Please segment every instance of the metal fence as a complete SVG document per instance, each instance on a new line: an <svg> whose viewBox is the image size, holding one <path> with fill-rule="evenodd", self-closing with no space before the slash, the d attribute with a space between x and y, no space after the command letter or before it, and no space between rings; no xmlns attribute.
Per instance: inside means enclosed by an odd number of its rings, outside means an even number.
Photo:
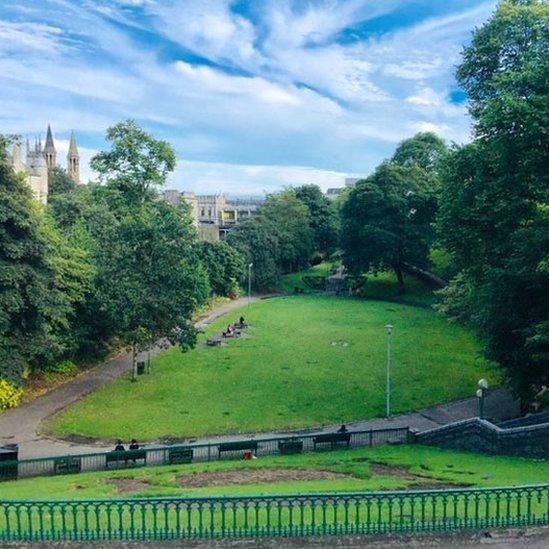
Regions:
<svg viewBox="0 0 549 549"><path fill-rule="evenodd" d="M544 485L481 489L436 490L237 497L165 498L136 498L121 500L70 501L0 501L0 540L143 540L293 536L339 534L370 534L377 533L441 531L495 527L545 525L549 523L549 483Z"/></svg>
<svg viewBox="0 0 549 549"><path fill-rule="evenodd" d="M144 447L134 451L92 453L39 458L14 461L0 461L0 480L11 480L19 478L55 475L136 467L210 461L222 459L241 459L247 450L258 457L262 456L308 452L316 450L329 450L380 445L388 443L405 443L411 441L411 434L408 428L396 428L349 432L345 434L328 433L270 438L259 438L225 441L213 443L150 447ZM340 440L325 440L333 437Z"/></svg>

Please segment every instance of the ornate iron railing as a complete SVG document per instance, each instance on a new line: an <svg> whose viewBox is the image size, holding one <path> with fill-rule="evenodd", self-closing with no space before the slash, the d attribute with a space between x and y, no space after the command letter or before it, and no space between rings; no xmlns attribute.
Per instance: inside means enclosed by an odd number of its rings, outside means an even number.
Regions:
<svg viewBox="0 0 549 549"><path fill-rule="evenodd" d="M13 461L0 461L0 480L12 480L18 478L55 475L136 467L146 465L148 466L210 461L222 459L242 459L245 448L251 448L258 457L278 454L308 452L318 449L335 449L374 446L389 443L404 443L412 441L409 428L399 428L349 432L348 442L323 443L315 443L318 434L246 439L221 441L207 444L199 443L191 443L184 445L142 447L136 452L105 452L46 457ZM227 448L228 444L240 445L240 450Z"/></svg>
<svg viewBox="0 0 549 549"><path fill-rule="evenodd" d="M8 541L39 540L115 540L220 538L341 534L371 534L375 533L445 531L449 530L544 525L549 524L549 483L544 485L481 489L465 489L295 495L179 498L136 498L121 500L67 501L0 501L0 540Z"/></svg>

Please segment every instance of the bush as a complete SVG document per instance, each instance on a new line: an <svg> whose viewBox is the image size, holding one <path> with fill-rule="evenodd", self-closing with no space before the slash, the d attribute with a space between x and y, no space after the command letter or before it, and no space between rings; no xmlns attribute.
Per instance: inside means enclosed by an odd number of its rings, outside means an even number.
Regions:
<svg viewBox="0 0 549 549"><path fill-rule="evenodd" d="M52 364L45 368L45 372L49 374L56 374L71 375L76 373L77 367L72 361L68 360L63 361L58 363Z"/></svg>
<svg viewBox="0 0 549 549"><path fill-rule="evenodd" d="M10 383L6 380L0 378L0 410L2 410L14 407L18 405L20 401L23 392L22 389L15 386Z"/></svg>

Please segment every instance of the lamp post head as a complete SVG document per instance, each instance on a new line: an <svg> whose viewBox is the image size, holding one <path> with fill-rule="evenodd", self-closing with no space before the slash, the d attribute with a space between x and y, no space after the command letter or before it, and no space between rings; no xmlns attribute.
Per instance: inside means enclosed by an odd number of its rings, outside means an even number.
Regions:
<svg viewBox="0 0 549 549"><path fill-rule="evenodd" d="M483 378L478 381L478 385L479 389L484 390L488 389L488 383L486 379Z"/></svg>
<svg viewBox="0 0 549 549"><path fill-rule="evenodd" d="M387 324L385 327L387 331L388 334L391 334L393 329L393 326L391 324Z"/></svg>

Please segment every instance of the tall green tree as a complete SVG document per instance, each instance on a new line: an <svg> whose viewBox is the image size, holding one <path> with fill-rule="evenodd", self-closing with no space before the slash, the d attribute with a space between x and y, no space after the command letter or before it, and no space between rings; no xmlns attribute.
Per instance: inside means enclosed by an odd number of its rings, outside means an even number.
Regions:
<svg viewBox="0 0 549 549"><path fill-rule="evenodd" d="M248 219L231 231L227 237L227 243L233 247L244 257L246 269L249 264L253 263L252 280L253 289L262 291L274 288L280 276L279 257L279 240L276 226L260 213ZM241 280L241 284L247 284L246 274Z"/></svg>
<svg viewBox="0 0 549 549"><path fill-rule="evenodd" d="M269 196L259 210L266 220L274 227L273 232L278 238L278 264L283 273L294 272L308 266L314 250L314 236L311 225L309 208L297 198L295 192L290 189Z"/></svg>
<svg viewBox="0 0 549 549"><path fill-rule="evenodd" d="M107 211L106 215L94 210L94 218L101 222L94 227L96 244L95 257L99 266L95 297L107 325L115 327L114 334L133 347L135 379L135 353L160 338L167 338L185 350L193 346L197 336L191 322L191 316L195 308L207 298L209 291L206 273L193 252L196 235L187 210L184 206L174 206L158 199L154 189L164 183L167 175L175 166L175 154L166 142L157 140L130 121L115 125L107 131L107 138L112 144L112 150L100 153L92 159L92 165L105 185L94 189L94 196Z"/></svg>
<svg viewBox="0 0 549 549"><path fill-rule="evenodd" d="M167 175L175 169L176 161L175 151L167 141L156 139L141 128L132 120L127 120L108 128L106 138L111 144L111 150L101 152L92 158L90 165L99 175L99 180L121 191L126 199L137 200L143 200L150 191L158 188L165 184Z"/></svg>
<svg viewBox="0 0 549 549"><path fill-rule="evenodd" d="M360 181L349 193L342 207L342 219L341 242L344 264L354 275L373 269L393 268L402 291L404 290L403 268L406 262L420 268L427 265L429 248L432 241L432 230L431 225L436 207L436 199L433 192L433 181L424 170L416 166L407 167L385 162L378 167L375 173L365 180Z"/></svg>
<svg viewBox="0 0 549 549"><path fill-rule="evenodd" d="M401 142L392 157L390 161L403 166L417 166L429 172L436 171L441 162L448 152L448 148L444 140L432 132L421 132Z"/></svg>
<svg viewBox="0 0 549 549"><path fill-rule="evenodd" d="M62 273L56 269L55 262L50 261L53 246L43 226L43 213L32 197L30 188L20 175L16 175L6 161L6 140L0 137L0 376L13 383L20 384L24 375L32 369L39 369L45 361L54 360L61 350L56 334L58 327L64 325L70 310L70 304L61 291L57 282Z"/></svg>
<svg viewBox="0 0 549 549"><path fill-rule="evenodd" d="M244 257L233 247L224 241L211 242L207 241L201 241L196 244L196 252L203 266L207 273L210 286L213 293L223 296L230 296L236 292L239 281L243 279L246 271L244 263Z"/></svg>
<svg viewBox="0 0 549 549"><path fill-rule="evenodd" d="M75 190L76 184L64 169L56 165L49 174L48 181L48 201L51 201L55 196L67 193Z"/></svg>
<svg viewBox="0 0 549 549"><path fill-rule="evenodd" d="M313 234L315 251L325 257L331 255L337 247L338 243L338 234L339 226L337 213L334 204L325 196L317 185L304 185L294 189L296 198L308 208L309 212L309 223Z"/></svg>
<svg viewBox="0 0 549 549"><path fill-rule="evenodd" d="M447 295L446 309L467 310L470 317L480 328L486 342L487 353L502 365L517 392L526 403L549 380L546 365L542 366L549 344L547 325L549 310L547 295L549 280L546 268L549 252L547 237L547 208L549 192L547 176L547 132L549 103L547 78L549 57L549 7L547 3L530 0L514 1L501 1L494 14L484 26L475 31L471 45L464 50L463 61L457 72L458 81L469 96L476 138L472 144L454 150L445 163L438 226L440 237L459 271L459 279L469 291Z"/></svg>

